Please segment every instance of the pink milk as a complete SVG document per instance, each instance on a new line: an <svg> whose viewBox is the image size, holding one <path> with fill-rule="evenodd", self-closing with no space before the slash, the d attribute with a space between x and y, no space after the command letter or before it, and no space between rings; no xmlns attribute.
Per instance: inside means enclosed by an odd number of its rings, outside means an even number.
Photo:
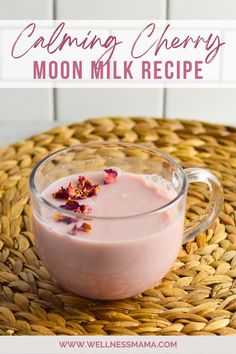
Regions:
<svg viewBox="0 0 236 354"><path fill-rule="evenodd" d="M41 218L34 212L33 223L38 253L53 278L63 287L68 290L86 297L98 299L120 299L132 296L154 286L168 271L177 255L182 242L184 218L185 201L178 202L178 205L174 202L167 206L176 196L170 185L156 176L150 176L119 171L118 178L111 184L103 185L104 171L88 172L81 174L89 178L93 183L101 185L98 195L81 201L80 204L89 204L92 208L91 214L97 217L89 220L81 220L76 224L80 225L84 222L89 223L92 228L90 233L79 232L75 235L70 234L73 224L68 225L62 222L56 221L54 217L55 211L44 208ZM72 175L59 180L48 186L42 193L45 198L56 206L63 205L65 201L56 199L51 195L62 186L66 187L71 181L74 185L79 175ZM158 211L154 210L166 206Z"/></svg>

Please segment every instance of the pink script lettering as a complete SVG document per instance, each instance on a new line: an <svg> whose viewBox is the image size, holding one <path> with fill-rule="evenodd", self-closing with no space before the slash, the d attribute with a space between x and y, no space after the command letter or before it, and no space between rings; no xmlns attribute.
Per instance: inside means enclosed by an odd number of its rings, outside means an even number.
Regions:
<svg viewBox="0 0 236 354"><path fill-rule="evenodd" d="M73 46L84 49L92 49L96 46L105 49L99 58L98 61L102 60L109 61L111 58L117 46L123 42L117 40L116 36L110 35L107 38L103 39L96 35L92 35L92 31L88 31L87 35L82 39L76 37L72 37L67 33L65 33L65 22L61 22L56 28L48 39L43 36L39 36L35 38L37 28L35 23L31 23L24 28L16 39L12 47L11 54L13 58L18 59L23 57L33 49L40 47L46 50L48 54L53 54L59 51L62 51L66 45L70 47ZM21 52L18 48L22 44L26 47Z"/></svg>
<svg viewBox="0 0 236 354"><path fill-rule="evenodd" d="M193 49L197 48L202 44L206 52L205 63L208 64L214 60L218 53L221 46L225 45L225 42L221 42L220 37L211 33L205 38L199 35L195 38L188 35L183 38L176 36L172 38L169 32L170 28L170 24L166 25L159 38L156 38L157 34L157 27L155 23L150 23L139 33L132 46L131 50L131 54L133 58L137 59L145 56L149 52L153 49L153 53L156 57L163 46L167 50L175 49L181 47L184 49L192 45Z"/></svg>

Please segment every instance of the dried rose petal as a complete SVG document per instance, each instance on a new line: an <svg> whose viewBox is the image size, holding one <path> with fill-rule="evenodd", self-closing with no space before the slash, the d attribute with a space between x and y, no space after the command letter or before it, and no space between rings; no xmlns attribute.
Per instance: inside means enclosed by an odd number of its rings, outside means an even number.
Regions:
<svg viewBox="0 0 236 354"><path fill-rule="evenodd" d="M71 234L74 235L76 235L76 233L81 232L85 232L87 233L91 231L91 225L86 223L83 223L82 225L78 227L77 225L74 225L71 230Z"/></svg>
<svg viewBox="0 0 236 354"><path fill-rule="evenodd" d="M61 208L83 214L89 213L93 210L92 209L89 205L82 204L81 206L78 201L68 199L66 203L66 204L60 206Z"/></svg>
<svg viewBox="0 0 236 354"><path fill-rule="evenodd" d="M79 207L79 203L76 201L69 199L66 202L66 204L59 206L62 208L67 209L65 210L77 211L78 207Z"/></svg>
<svg viewBox="0 0 236 354"><path fill-rule="evenodd" d="M100 188L98 185L93 185L93 183L88 179L83 176L79 176L78 179L77 189L80 191L79 199L85 199L94 196L96 196Z"/></svg>
<svg viewBox="0 0 236 354"><path fill-rule="evenodd" d="M63 187L62 187L56 192L52 193L52 196L57 199L68 199L69 197L69 193L67 189Z"/></svg>
<svg viewBox="0 0 236 354"><path fill-rule="evenodd" d="M87 233L91 231L91 225L87 223L83 223L80 227L79 226L77 230L80 232L86 232Z"/></svg>
<svg viewBox="0 0 236 354"><path fill-rule="evenodd" d="M61 222L63 222L69 225L69 224L74 223L78 221L78 219L63 215L59 214L54 214L54 219L55 217L56 221Z"/></svg>
<svg viewBox="0 0 236 354"><path fill-rule="evenodd" d="M105 169L104 171L105 173L105 177L103 181L104 184L110 184L114 182L118 174L117 171L116 171L112 169Z"/></svg>
<svg viewBox="0 0 236 354"><path fill-rule="evenodd" d="M89 197L96 196L100 187L97 185L93 185L93 183L88 179L84 176L79 176L77 186L73 187L71 183L70 182L67 188L62 187L56 192L52 194L54 198L68 200L66 199L74 200L85 199Z"/></svg>
<svg viewBox="0 0 236 354"><path fill-rule="evenodd" d="M77 231L77 225L74 225L71 230L70 233L72 235L76 235Z"/></svg>
<svg viewBox="0 0 236 354"><path fill-rule="evenodd" d="M79 189L83 189L84 187L88 188L93 186L93 185L92 181L88 179L84 176L79 176L78 178L78 182L77 186Z"/></svg>
<svg viewBox="0 0 236 354"><path fill-rule="evenodd" d="M69 196L69 198L74 199L82 199L80 198L81 196L81 190L79 188L75 187L73 187L71 183L70 183L67 188Z"/></svg>
<svg viewBox="0 0 236 354"><path fill-rule="evenodd" d="M93 210L92 209L89 205L81 205L79 206L80 212L80 213L85 214L89 213Z"/></svg>
<svg viewBox="0 0 236 354"><path fill-rule="evenodd" d="M75 196L75 189L70 182L67 188L68 193L70 198L74 198Z"/></svg>
<svg viewBox="0 0 236 354"><path fill-rule="evenodd" d="M93 185L88 191L88 195L87 197L97 196L99 189L100 191L100 186L98 185Z"/></svg>

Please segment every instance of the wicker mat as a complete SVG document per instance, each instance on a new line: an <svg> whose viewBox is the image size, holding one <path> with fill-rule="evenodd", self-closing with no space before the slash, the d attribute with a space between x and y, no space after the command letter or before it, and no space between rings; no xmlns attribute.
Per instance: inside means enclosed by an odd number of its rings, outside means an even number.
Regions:
<svg viewBox="0 0 236 354"><path fill-rule="evenodd" d="M157 335L236 335L236 175L236 129L222 126L190 121L131 118L124 119L117 117L112 119L108 117L54 129L46 133L35 136L0 150L0 335ZM106 302L89 300L65 292L56 286L34 252L34 238L31 231L30 208L28 201L28 178L32 168L38 161L53 151L81 142L102 141L125 141L145 144L151 147L158 147L180 161L183 167L196 166L206 167L220 178L224 187L225 197L224 205L219 217L211 228L197 236L195 240L185 245L181 250L178 258L165 278L156 287L130 299ZM192 188L188 200L187 218L193 218L203 210L207 203L207 191L201 184Z"/></svg>

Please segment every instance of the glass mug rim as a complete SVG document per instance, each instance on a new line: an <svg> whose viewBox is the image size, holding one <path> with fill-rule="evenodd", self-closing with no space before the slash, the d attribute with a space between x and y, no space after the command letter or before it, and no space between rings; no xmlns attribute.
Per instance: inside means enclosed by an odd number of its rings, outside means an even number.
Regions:
<svg viewBox="0 0 236 354"><path fill-rule="evenodd" d="M106 220L111 220L128 219L155 214L163 211L167 209L178 202L184 195L186 191L187 183L187 178L183 168L171 157L167 154L163 152L158 149L146 147L145 145L125 142L91 142L85 143L78 144L63 148L59 150L48 155L38 162L32 171L30 175L29 182L30 190L40 203L53 210L57 213L62 213L67 216L74 217L74 212L67 210L63 210L59 207L56 206L45 198L43 196L41 192L37 188L35 184L35 177L37 172L43 165L45 163L53 157L60 154L64 152L70 151L77 148L95 146L99 145L104 146L114 145L122 147L132 147L144 150L160 155L171 163L177 169L180 174L181 180L181 184L180 189L178 193L171 201L160 207L141 213L124 216L98 216L91 214L88 216L84 215L78 213L78 216L82 215L83 219Z"/></svg>

